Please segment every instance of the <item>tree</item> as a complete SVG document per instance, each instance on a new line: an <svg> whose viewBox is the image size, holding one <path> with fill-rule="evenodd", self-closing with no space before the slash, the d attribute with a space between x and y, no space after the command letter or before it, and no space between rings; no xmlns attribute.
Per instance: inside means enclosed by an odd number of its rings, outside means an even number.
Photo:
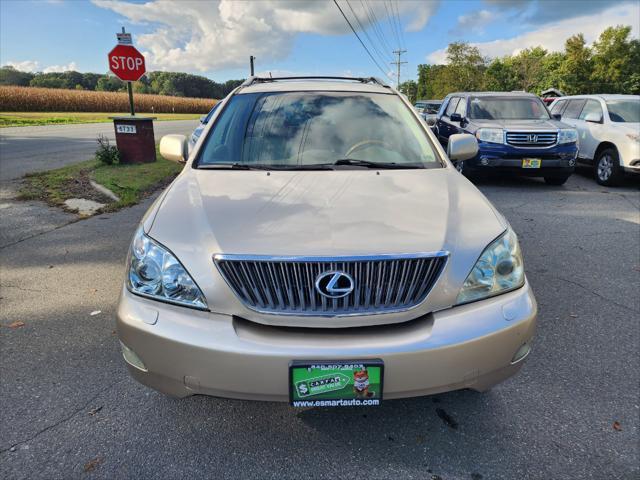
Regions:
<svg viewBox="0 0 640 480"><path fill-rule="evenodd" d="M449 44L447 50L447 54L448 68L442 72L448 83L451 91L479 91L482 87L483 79L483 75L485 68L485 61L477 47L472 46L465 42L456 42Z"/></svg>
<svg viewBox="0 0 640 480"><path fill-rule="evenodd" d="M515 90L518 85L517 73L514 68L511 58L506 57L504 58L496 58L489 64L485 72L484 83L484 89L491 91L508 91Z"/></svg>
<svg viewBox="0 0 640 480"><path fill-rule="evenodd" d="M400 84L399 89L400 92L407 96L407 97L412 104L416 103L417 97L417 83L411 79Z"/></svg>
<svg viewBox="0 0 640 480"><path fill-rule="evenodd" d="M517 76L517 89L529 92L539 93L544 89L539 87L542 80L542 61L548 52L540 47L526 48L515 56L510 58Z"/></svg>
<svg viewBox="0 0 640 480"><path fill-rule="evenodd" d="M632 76L640 71L640 49L638 45L638 40L629 40L631 26L618 26L610 27L603 31L599 38L593 45L593 71L591 77L593 84L593 89L599 93L626 93L625 84Z"/></svg>
<svg viewBox="0 0 640 480"><path fill-rule="evenodd" d="M559 68L561 80L559 87L565 94L592 93L591 82L592 70L593 70L591 50L587 47L583 34L580 33L569 38L565 43L565 58Z"/></svg>
<svg viewBox="0 0 640 480"><path fill-rule="evenodd" d="M8 85L25 86L29 86L30 82L35 75L29 72L24 72L17 70L11 66L5 66L0 68L0 85Z"/></svg>
<svg viewBox="0 0 640 480"><path fill-rule="evenodd" d="M118 78L114 76L110 75L104 75L97 80L96 89L98 91L125 91L126 87L125 83Z"/></svg>

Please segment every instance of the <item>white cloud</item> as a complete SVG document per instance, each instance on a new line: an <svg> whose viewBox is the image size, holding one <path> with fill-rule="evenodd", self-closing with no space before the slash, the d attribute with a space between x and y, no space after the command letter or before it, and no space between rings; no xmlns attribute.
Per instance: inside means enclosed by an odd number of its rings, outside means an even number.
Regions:
<svg viewBox="0 0 640 480"><path fill-rule="evenodd" d="M208 71L218 69L244 67L250 55L256 55L263 63L286 58L291 50L295 34L310 33L325 35L347 34L351 31L332 1L279 0L248 1L244 0L150 0L145 3L133 3L122 0L93 0L94 5L117 12L131 22L151 26L151 32L135 36L136 43L144 52L148 67L153 70ZM404 28L408 31L419 30L424 26L437 7L438 0L428 1L404 1L398 3L398 13L403 20L408 22ZM385 4L381 2L369 2L381 23L386 19ZM350 2L366 28L370 23L360 3ZM350 13L345 3L341 0L340 5Z"/></svg>
<svg viewBox="0 0 640 480"><path fill-rule="evenodd" d="M66 65L52 65L44 68L43 69L38 61L28 60L15 62L13 61L6 62L3 66L10 66L20 71L29 72L33 73L36 72L50 73L54 72L77 71L78 69L76 62L71 62Z"/></svg>
<svg viewBox="0 0 640 480"><path fill-rule="evenodd" d="M39 71L39 62L31 60L26 60L24 61L11 61L7 62L2 66L10 66L17 70L25 72L34 72Z"/></svg>
<svg viewBox="0 0 640 480"><path fill-rule="evenodd" d="M486 10L472 11L468 14L459 16L457 24L451 31L451 33L460 34L464 34L470 31L477 34L481 34L484 33L484 27L500 18L500 14Z"/></svg>
<svg viewBox="0 0 640 480"><path fill-rule="evenodd" d="M70 62L69 64L65 65L52 65L47 67L43 69L43 73L63 72L70 71L77 71L78 69L77 64L74 62Z"/></svg>
<svg viewBox="0 0 640 480"><path fill-rule="evenodd" d="M482 55L492 58L515 54L524 49L539 46L551 51L562 51L567 38L577 33L583 33L587 43L593 43L607 27L618 25L630 25L632 29L632 36L637 37L640 31L640 6L636 4L624 4L606 10L597 14L576 17L548 24L543 27L509 39L503 39L486 42L471 43L471 45L478 47ZM442 49L430 53L426 58L428 62L436 64L446 63L446 50Z"/></svg>

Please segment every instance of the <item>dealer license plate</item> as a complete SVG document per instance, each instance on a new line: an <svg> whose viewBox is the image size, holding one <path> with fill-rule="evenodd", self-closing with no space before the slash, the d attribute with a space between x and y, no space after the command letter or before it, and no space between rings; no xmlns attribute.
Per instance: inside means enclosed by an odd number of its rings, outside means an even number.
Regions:
<svg viewBox="0 0 640 480"><path fill-rule="evenodd" d="M540 168L541 166L541 159L537 158L523 158L522 161L522 168Z"/></svg>
<svg viewBox="0 0 640 480"><path fill-rule="evenodd" d="M382 398L384 365L381 359L356 361L291 361L289 368L289 391L290 403L295 407L338 407L361 406L377 406L381 404Z"/></svg>

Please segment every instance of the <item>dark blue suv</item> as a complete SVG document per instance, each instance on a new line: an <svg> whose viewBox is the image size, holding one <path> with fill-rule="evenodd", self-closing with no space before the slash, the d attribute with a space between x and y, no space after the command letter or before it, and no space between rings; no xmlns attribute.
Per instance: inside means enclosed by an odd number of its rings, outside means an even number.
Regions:
<svg viewBox="0 0 640 480"><path fill-rule="evenodd" d="M552 117L539 97L525 92L470 92L466 93L452 93L445 98L437 116L434 130L442 144L446 147L450 134L467 133L475 135L478 141L479 151L476 157L457 164L458 170L466 174L496 171L505 171L530 176L542 176L548 184L563 185L574 171L578 147L576 130Z"/></svg>

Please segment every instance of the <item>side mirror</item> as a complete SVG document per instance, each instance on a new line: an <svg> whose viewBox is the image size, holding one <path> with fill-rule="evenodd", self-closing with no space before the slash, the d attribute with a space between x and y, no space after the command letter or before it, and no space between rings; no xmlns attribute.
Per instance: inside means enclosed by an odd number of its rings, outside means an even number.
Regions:
<svg viewBox="0 0 640 480"><path fill-rule="evenodd" d="M162 157L168 160L181 163L185 163L188 157L188 144L186 136L182 135L173 134L171 135L166 135L161 138L159 149Z"/></svg>
<svg viewBox="0 0 640 480"><path fill-rule="evenodd" d="M447 153L450 160L455 161L461 161L470 159L476 156L478 152L478 144L475 136L468 134L453 134L448 138Z"/></svg>
<svg viewBox="0 0 640 480"><path fill-rule="evenodd" d="M200 120L201 125L202 124L206 124L206 117L207 117L206 115L202 115L199 120Z"/></svg>
<svg viewBox="0 0 640 480"><path fill-rule="evenodd" d="M426 120L428 126L434 126L436 122L436 118L432 116L430 118L429 116Z"/></svg>
<svg viewBox="0 0 640 480"><path fill-rule="evenodd" d="M462 120L462 116L458 113L453 113L452 115L451 113L450 120L453 122L461 122Z"/></svg>
<svg viewBox="0 0 640 480"><path fill-rule="evenodd" d="M552 118L555 120L561 120L561 114L555 113L556 114L552 114Z"/></svg>
<svg viewBox="0 0 640 480"><path fill-rule="evenodd" d="M600 113L594 112L590 112L585 116L584 120L587 122L598 123L602 123L602 114Z"/></svg>

